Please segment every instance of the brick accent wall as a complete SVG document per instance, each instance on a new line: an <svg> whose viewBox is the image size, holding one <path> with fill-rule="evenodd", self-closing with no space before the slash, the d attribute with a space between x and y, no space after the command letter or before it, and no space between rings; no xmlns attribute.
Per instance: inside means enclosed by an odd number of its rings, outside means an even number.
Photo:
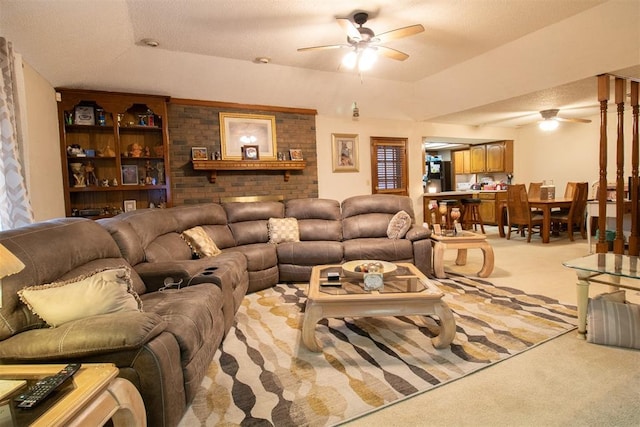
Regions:
<svg viewBox="0 0 640 427"><path fill-rule="evenodd" d="M283 195L284 199L311 197L318 197L318 182L315 125L315 115L289 112L238 109L201 105L185 105L185 103L169 103L169 114L170 166L173 206L209 202L219 202L221 197ZM221 152L219 112L268 115L275 116L277 152L284 152L289 160L289 149L300 148L307 165L303 171L292 171L289 181L284 182L284 171L218 171L216 183L209 183L209 173L205 171L194 171L191 162L191 147L207 147L209 156L216 151Z"/></svg>

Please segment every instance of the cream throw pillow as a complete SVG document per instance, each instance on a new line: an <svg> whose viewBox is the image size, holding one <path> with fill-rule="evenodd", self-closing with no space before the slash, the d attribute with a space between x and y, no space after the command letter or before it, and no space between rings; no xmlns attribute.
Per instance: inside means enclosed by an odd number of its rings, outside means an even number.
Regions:
<svg viewBox="0 0 640 427"><path fill-rule="evenodd" d="M394 215L390 221L387 230L387 234L388 238L393 239L399 239L404 238L412 223L410 215L406 211L402 210Z"/></svg>
<svg viewBox="0 0 640 427"><path fill-rule="evenodd" d="M55 327L67 322L101 314L129 311L142 311L142 304L132 285L129 268L124 266L113 269L104 269L76 278L66 281L28 287L21 289L18 294L23 303L35 314L46 322L49 326Z"/></svg>
<svg viewBox="0 0 640 427"><path fill-rule="evenodd" d="M201 226L197 226L183 231L181 235L189 245L198 257L215 256L219 255L222 252L211 238Z"/></svg>
<svg viewBox="0 0 640 427"><path fill-rule="evenodd" d="M271 218L268 220L269 242L276 244L286 242L299 242L299 230L297 218Z"/></svg>

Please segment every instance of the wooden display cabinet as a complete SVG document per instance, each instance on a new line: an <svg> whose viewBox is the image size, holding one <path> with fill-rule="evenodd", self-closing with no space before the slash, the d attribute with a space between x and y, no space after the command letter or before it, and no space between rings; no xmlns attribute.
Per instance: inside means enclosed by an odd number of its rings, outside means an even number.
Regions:
<svg viewBox="0 0 640 427"><path fill-rule="evenodd" d="M124 210L125 200L129 202L127 206L148 207L152 204L156 206L172 206L170 189L167 108L168 97L159 96L67 89L57 89L60 96L58 107L60 142L66 215L99 218L115 215Z"/></svg>

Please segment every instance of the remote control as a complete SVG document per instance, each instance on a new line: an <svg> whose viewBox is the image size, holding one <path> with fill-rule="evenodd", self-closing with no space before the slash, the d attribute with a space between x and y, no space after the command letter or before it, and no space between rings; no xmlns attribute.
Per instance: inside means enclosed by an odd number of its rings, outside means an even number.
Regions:
<svg viewBox="0 0 640 427"><path fill-rule="evenodd" d="M18 402L17 407L24 409L28 409L34 407L46 398L50 394L60 386L76 372L77 372L81 365L76 363L66 365L61 371L54 375L46 377L38 381L24 393L15 398Z"/></svg>

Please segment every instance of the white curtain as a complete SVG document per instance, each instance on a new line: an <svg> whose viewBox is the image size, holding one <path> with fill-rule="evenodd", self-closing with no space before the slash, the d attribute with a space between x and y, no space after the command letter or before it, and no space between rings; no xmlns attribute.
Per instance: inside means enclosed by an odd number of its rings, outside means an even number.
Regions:
<svg viewBox="0 0 640 427"><path fill-rule="evenodd" d="M32 223L34 218L23 173L21 158L21 143L22 139L20 134L18 101L16 83L17 73L21 73L20 63L16 64L12 44L5 39L0 37L0 140L0 230L15 228Z"/></svg>

